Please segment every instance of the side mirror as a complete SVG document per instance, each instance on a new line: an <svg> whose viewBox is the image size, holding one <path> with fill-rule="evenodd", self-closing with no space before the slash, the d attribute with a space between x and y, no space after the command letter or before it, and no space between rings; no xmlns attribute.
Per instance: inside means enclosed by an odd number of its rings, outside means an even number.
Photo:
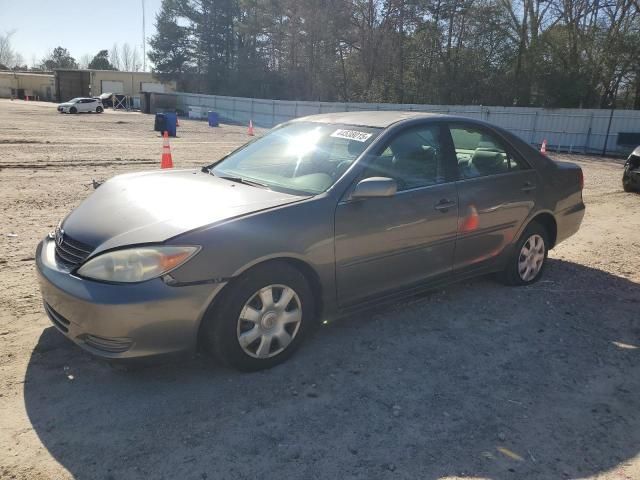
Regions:
<svg viewBox="0 0 640 480"><path fill-rule="evenodd" d="M362 180L357 184L351 196L352 199L361 198L390 197L396 194L397 190L397 184L395 180L385 177L371 177Z"/></svg>

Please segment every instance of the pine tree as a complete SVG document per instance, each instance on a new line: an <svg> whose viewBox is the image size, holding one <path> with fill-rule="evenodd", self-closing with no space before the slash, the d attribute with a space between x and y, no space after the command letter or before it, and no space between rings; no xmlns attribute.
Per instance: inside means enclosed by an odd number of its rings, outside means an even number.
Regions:
<svg viewBox="0 0 640 480"><path fill-rule="evenodd" d="M156 17L156 33L149 41L152 50L148 53L149 58L155 65L155 73L164 80L182 80L182 75L194 69L193 59L195 52L192 43L191 28L179 25L178 21L181 17L181 5L185 3L178 0L163 0L160 11Z"/></svg>

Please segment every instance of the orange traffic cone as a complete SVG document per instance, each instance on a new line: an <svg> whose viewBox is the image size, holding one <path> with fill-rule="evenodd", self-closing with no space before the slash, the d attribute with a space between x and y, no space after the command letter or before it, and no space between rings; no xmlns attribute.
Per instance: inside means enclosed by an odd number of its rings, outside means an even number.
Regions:
<svg viewBox="0 0 640 480"><path fill-rule="evenodd" d="M170 144L169 141L168 133L166 130L163 135L163 150L161 160L161 169L173 168L173 164Z"/></svg>
<svg viewBox="0 0 640 480"><path fill-rule="evenodd" d="M248 130L248 135L250 136L254 136L254 130L252 122L252 120L250 120Z"/></svg>
<svg viewBox="0 0 640 480"><path fill-rule="evenodd" d="M540 151L541 153L546 155L547 140L545 139L543 139L543 142L542 142Z"/></svg>

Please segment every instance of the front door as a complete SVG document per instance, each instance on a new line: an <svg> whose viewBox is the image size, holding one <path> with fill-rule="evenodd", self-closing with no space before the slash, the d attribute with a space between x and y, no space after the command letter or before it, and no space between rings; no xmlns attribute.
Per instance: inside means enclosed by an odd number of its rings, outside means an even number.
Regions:
<svg viewBox="0 0 640 480"><path fill-rule="evenodd" d="M459 222L454 265L455 270L459 272L483 267L503 251L512 241L534 206L536 185L536 172L528 166L524 160L493 132L476 125L461 123L450 123L450 131L456 153L459 173L459 179L457 183L459 200Z"/></svg>
<svg viewBox="0 0 640 480"><path fill-rule="evenodd" d="M442 138L449 133L444 126L430 123L401 131L369 161L366 171L360 179L370 177L391 177L398 183L398 191L393 197L361 199L344 198L338 205L335 217L335 238L338 302L343 306L378 296L382 292L405 287L452 271L458 216L457 188L452 175L453 157Z"/></svg>

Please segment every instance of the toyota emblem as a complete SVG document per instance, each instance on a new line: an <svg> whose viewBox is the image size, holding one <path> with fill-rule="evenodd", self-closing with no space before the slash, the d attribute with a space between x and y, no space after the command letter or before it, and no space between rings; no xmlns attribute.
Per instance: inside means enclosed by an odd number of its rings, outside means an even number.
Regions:
<svg viewBox="0 0 640 480"><path fill-rule="evenodd" d="M60 246L63 244L64 240L64 230L62 229L58 229L56 233L56 236L55 241L58 246Z"/></svg>

